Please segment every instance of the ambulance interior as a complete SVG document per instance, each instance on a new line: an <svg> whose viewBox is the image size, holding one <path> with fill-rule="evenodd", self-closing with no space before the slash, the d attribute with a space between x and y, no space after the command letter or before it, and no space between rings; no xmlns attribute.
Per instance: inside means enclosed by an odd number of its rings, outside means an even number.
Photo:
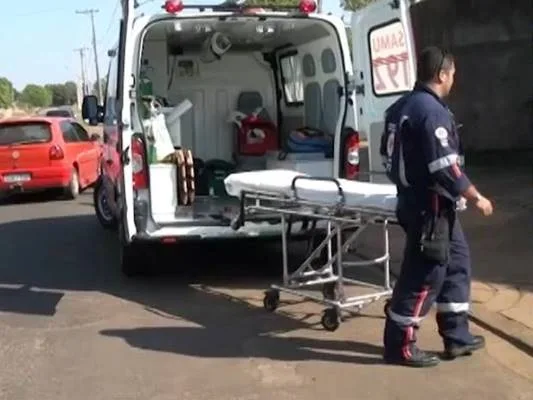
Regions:
<svg viewBox="0 0 533 400"><path fill-rule="evenodd" d="M190 149L194 158L196 191L194 201L186 205L179 200L176 164L163 160L159 154L149 165L150 198L152 217L157 224L171 223L179 220L218 219L237 200L224 195L223 178L233 171L279 168L296 169L314 175L328 176L333 174L333 138L342 121L345 106L340 103L339 89L344 83L344 70L338 36L333 26L323 21L307 18L240 16L170 19L149 25L143 40L138 74L146 107L142 108L145 133L150 130L150 116L164 115L166 128L174 149ZM303 128L311 128L307 132L318 137L312 146L303 145L301 152L289 138ZM255 114L259 130L248 129L238 121Z"/></svg>

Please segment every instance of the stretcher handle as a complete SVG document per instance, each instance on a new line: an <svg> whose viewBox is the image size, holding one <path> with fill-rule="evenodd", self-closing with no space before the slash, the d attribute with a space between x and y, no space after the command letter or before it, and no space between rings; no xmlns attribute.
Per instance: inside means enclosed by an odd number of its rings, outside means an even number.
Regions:
<svg viewBox="0 0 533 400"><path fill-rule="evenodd" d="M337 190L339 198L339 203L345 204L345 197L344 192L339 182L335 178L327 177L300 176L295 176L291 184L291 189L296 200L299 198L297 194L296 183L298 179L305 180L303 179L309 180L327 182L332 182L337 186Z"/></svg>

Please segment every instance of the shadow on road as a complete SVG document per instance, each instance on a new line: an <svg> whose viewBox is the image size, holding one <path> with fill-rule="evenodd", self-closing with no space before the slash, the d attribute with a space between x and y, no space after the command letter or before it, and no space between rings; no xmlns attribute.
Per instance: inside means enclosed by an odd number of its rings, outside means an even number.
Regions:
<svg viewBox="0 0 533 400"><path fill-rule="evenodd" d="M0 205L28 204L35 203L41 203L58 201L65 200L62 196L61 190L49 190L40 192L28 193L12 194L8 196L4 195L0 196Z"/></svg>
<svg viewBox="0 0 533 400"><path fill-rule="evenodd" d="M64 295L62 292L49 292L35 291L24 285L23 286L14 288L0 288L0 311L24 314L51 316L55 314L57 305Z"/></svg>
<svg viewBox="0 0 533 400"><path fill-rule="evenodd" d="M237 322L236 326L231 327L217 325L210 327L170 327L140 328L124 330L102 330L103 335L122 338L131 346L142 349L176 353L189 356L207 358L265 358L282 361L307 361L314 360L351 363L366 365L382 364L381 356L382 348L368 343L340 341L299 337L277 337L259 332L252 333ZM358 353L357 355L348 353Z"/></svg>
<svg viewBox="0 0 533 400"><path fill-rule="evenodd" d="M126 329L102 330L101 335L122 338L133 347L204 357L265 357L281 360L304 360L315 359L366 364L380 363L381 348L372 344L296 337L280 337L276 334L317 328L305 320L294 318L283 312L269 313L251 305L244 299L222 294L208 289L209 285L222 285L226 288L251 289L262 289L280 278L280 253L276 245L241 242L203 245L200 250L196 244L182 248L162 248L154 262L161 266L159 273L151 277L133 280L122 277L118 267L118 245L115 233L103 230L92 215L10 222L0 225L0 252L2 259L0 270L0 311L48 316L54 315L57 304L66 291L98 291L140 304L147 310L169 319L169 326ZM175 320L183 320L198 326L175 326ZM338 354L339 351L359 353Z"/></svg>

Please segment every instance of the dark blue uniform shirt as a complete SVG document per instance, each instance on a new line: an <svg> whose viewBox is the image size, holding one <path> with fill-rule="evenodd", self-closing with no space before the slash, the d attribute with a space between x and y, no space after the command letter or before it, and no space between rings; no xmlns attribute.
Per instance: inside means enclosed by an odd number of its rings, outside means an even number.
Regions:
<svg viewBox="0 0 533 400"><path fill-rule="evenodd" d="M469 187L470 181L461 169L462 159L460 142L453 114L434 92L424 85L417 84L414 90L402 97L387 109L385 116L385 128L381 141L380 152L383 158L388 177L397 186L399 195L411 193L421 198L435 192L454 202Z"/></svg>

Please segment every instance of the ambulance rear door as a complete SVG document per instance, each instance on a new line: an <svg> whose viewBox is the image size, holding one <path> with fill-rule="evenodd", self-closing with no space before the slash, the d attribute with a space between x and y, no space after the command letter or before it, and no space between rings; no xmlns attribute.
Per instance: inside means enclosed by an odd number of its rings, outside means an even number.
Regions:
<svg viewBox="0 0 533 400"><path fill-rule="evenodd" d="M120 221L121 227L120 231L122 243L129 243L136 230L134 222L133 201L132 153L131 146L132 142L131 138L134 131L133 124L133 117L136 99L134 97L135 81L133 75L134 42L133 25L135 18L135 0L121 0L122 12L119 35L118 58L117 106L119 139L118 145L122 168L122 172L119 176L117 186L121 215Z"/></svg>
<svg viewBox="0 0 533 400"><path fill-rule="evenodd" d="M358 129L362 138L368 140L368 147L369 169L371 173L384 172L379 152L380 140L384 126L384 113L388 107L404 94L413 88L416 77L416 57L409 10L414 1L404 0L378 0L359 10L353 14L351 23L356 101L356 112L358 123Z"/></svg>

